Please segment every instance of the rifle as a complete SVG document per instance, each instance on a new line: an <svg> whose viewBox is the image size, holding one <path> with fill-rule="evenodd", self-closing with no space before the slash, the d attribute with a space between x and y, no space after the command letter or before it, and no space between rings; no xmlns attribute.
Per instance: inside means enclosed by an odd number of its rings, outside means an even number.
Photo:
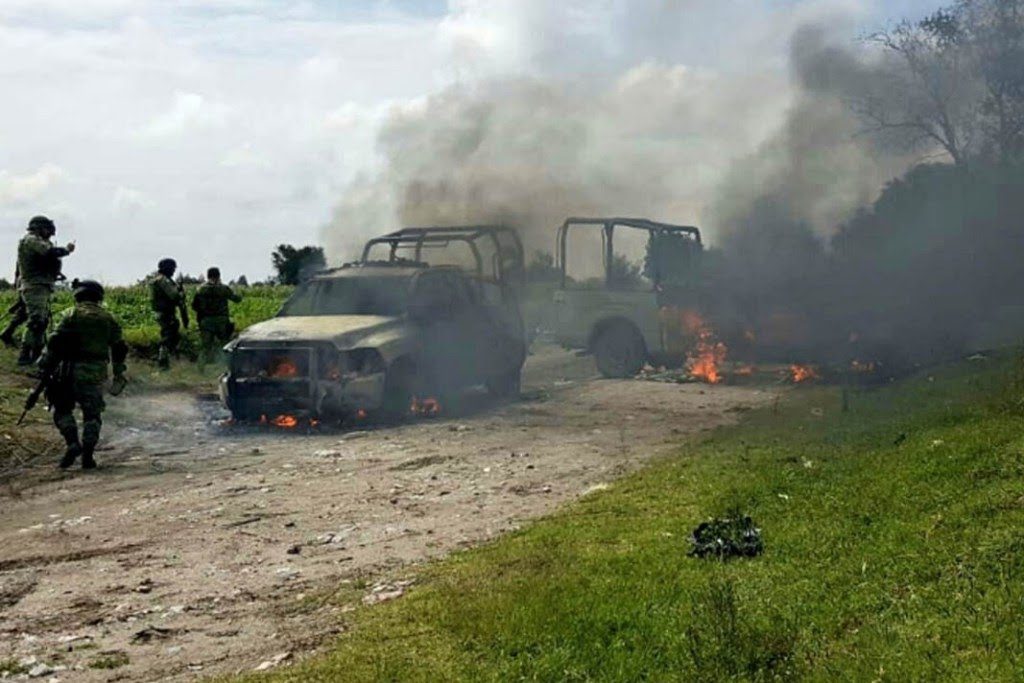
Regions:
<svg viewBox="0 0 1024 683"><path fill-rule="evenodd" d="M38 383L27 398L24 405L24 409L15 426L21 426L28 413L38 404L40 398L44 393L52 380L53 375L49 373L44 373L40 378Z"/></svg>
<svg viewBox="0 0 1024 683"><path fill-rule="evenodd" d="M188 310L187 301L185 293L183 278L179 277L176 283L180 295L178 303L178 308L184 328L189 328L190 320Z"/></svg>

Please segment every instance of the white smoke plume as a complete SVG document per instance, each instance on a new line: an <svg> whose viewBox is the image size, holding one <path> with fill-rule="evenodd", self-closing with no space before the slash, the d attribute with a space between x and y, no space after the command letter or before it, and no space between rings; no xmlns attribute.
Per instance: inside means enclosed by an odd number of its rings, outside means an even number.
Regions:
<svg viewBox="0 0 1024 683"><path fill-rule="evenodd" d="M852 26L833 8L807 7L764 13L723 10L710 25L697 25L708 3L655 1L622 3L477 2L456 2L445 28L461 79L425 100L393 109L378 137L382 168L364 175L347 189L323 235L328 254L334 261L352 257L365 238L400 226L498 222L520 229L529 249L553 250L554 227L569 215L633 215L702 226L712 244L739 222L749 227L751 206L767 195L786 205L789 217L825 235L876 195L884 182L904 168L908 160L882 154L859 130L843 97L871 69L858 51ZM699 49L713 50L716 39L730 44L714 65L700 58Z"/></svg>

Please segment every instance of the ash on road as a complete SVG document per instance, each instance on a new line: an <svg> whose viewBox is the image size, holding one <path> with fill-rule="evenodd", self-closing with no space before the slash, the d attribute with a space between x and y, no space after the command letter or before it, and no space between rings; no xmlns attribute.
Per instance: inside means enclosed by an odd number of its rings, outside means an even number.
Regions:
<svg viewBox="0 0 1024 683"><path fill-rule="evenodd" d="M681 436L734 422L739 411L773 399L768 389L595 380L589 360L544 347L527 362L525 400L499 406L473 394L446 417L364 432L305 435L228 429L215 425L216 407L187 395L141 396L114 402L107 431L112 449L99 454L104 468L95 473L73 473L0 495L0 661L20 662L37 673L71 681L180 680L277 665L315 650L339 631L338 613L402 595L409 566L494 537L617 478L670 448Z"/></svg>

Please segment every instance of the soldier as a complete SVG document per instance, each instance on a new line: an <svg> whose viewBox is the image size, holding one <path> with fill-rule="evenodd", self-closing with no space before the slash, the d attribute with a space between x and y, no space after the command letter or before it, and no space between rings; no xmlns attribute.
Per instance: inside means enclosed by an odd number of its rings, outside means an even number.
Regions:
<svg viewBox="0 0 1024 683"><path fill-rule="evenodd" d="M212 267L207 270L207 280L198 290L192 300L192 308L195 313L201 339L201 347L199 359L200 367L211 361L217 348L228 342L234 333L234 326L230 318L229 302L241 302L241 296L235 293L229 286L222 283L220 270L216 267Z"/></svg>
<svg viewBox="0 0 1024 683"><path fill-rule="evenodd" d="M36 216L29 221L28 233L19 243L17 272L19 280L19 299L24 308L24 314L27 318L27 325L18 362L19 366L28 366L36 361L45 343L45 336L50 318L50 303L56 281L61 278L61 259L75 251L74 242L62 247L55 247L51 241L56 232L55 223L45 216ZM20 314L12 307L15 317L4 334L11 337Z"/></svg>
<svg viewBox="0 0 1024 683"><path fill-rule="evenodd" d="M39 364L42 374L51 378L47 387L47 397L53 408L53 420L68 446L60 464L61 469L69 468L81 454L83 469L95 469L94 451L99 439L104 408L103 385L107 377L107 365L112 361L114 378L111 389L111 395L118 395L125 386L125 361L128 349L122 337L121 327L112 314L102 306L104 291L100 283L90 280L73 283L75 306L64 314L49 338ZM76 404L81 408L83 420L82 438L80 443L78 428L73 411Z"/></svg>
<svg viewBox="0 0 1024 683"><path fill-rule="evenodd" d="M160 344L158 354L158 366L162 369L169 369L171 353L176 353L181 337L178 315L180 311L182 325L187 329L189 322L183 286L179 283L175 283L173 279L177 266L174 259L164 258L158 264L157 273L150 278L150 289L151 305L160 328Z"/></svg>

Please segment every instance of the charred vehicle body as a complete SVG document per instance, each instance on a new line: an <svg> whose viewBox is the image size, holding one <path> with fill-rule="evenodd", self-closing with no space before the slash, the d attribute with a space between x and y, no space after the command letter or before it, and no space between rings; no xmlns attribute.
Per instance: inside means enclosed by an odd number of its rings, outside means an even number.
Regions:
<svg viewBox="0 0 1024 683"><path fill-rule="evenodd" d="M442 396L482 383L495 395L517 395L526 348L517 292L523 276L523 248L514 231L503 227L474 226L444 228L408 228L369 241L360 261L320 273L299 287L275 318L250 327L228 346L229 371L221 380L221 397L236 419L331 418L378 410L392 417L405 414L421 400L435 405Z"/></svg>
<svg viewBox="0 0 1024 683"><path fill-rule="evenodd" d="M686 317L703 306L707 297L702 285L701 264L704 251L699 228L668 224L635 218L570 218L561 225L557 234L557 266L560 271L560 284L554 295L552 320L556 339L565 346L593 353L599 371L606 377L628 377L637 374L647 361L677 363L694 344L696 331ZM585 279L573 275L577 263L600 264L600 269ZM584 245L592 245L600 254L584 253Z"/></svg>

